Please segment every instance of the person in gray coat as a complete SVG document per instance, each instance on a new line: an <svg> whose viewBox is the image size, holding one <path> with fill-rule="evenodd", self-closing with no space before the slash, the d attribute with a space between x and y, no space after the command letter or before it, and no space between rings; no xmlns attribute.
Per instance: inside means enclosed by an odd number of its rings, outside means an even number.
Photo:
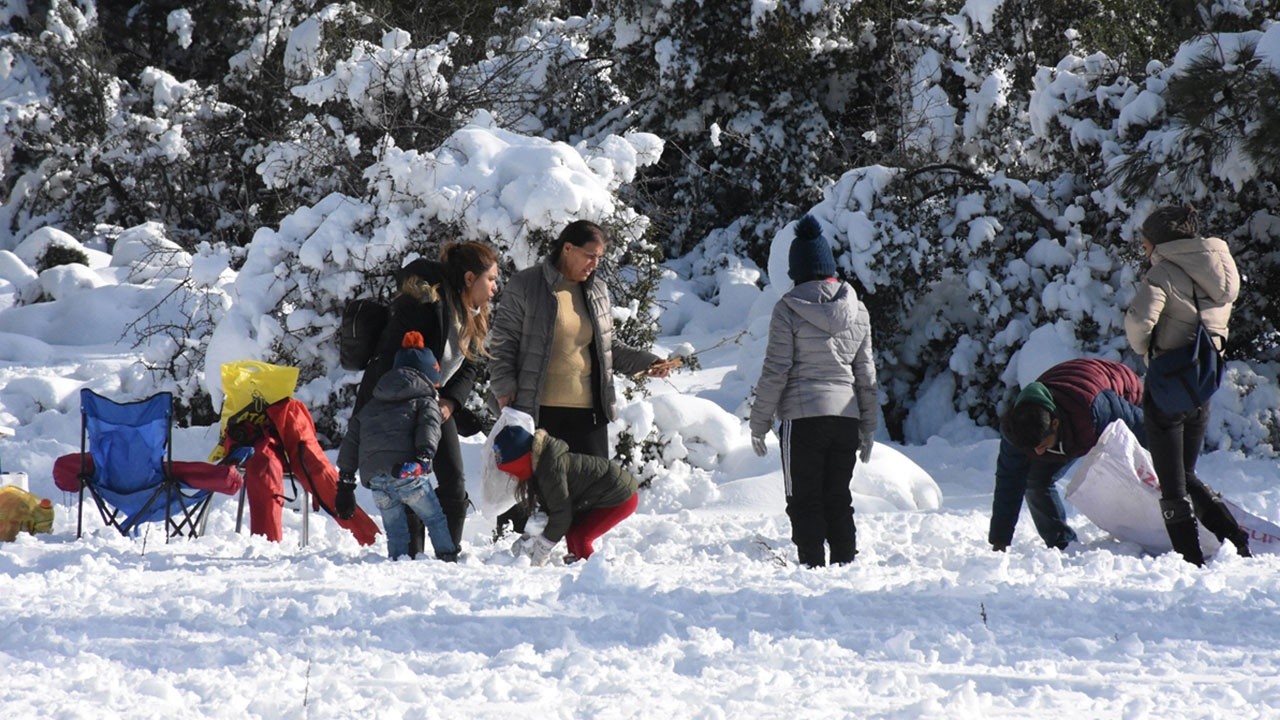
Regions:
<svg viewBox="0 0 1280 720"><path fill-rule="evenodd" d="M1209 333L1225 344L1232 307L1239 293L1239 274L1227 243L1218 238L1201 236L1197 213L1190 207L1166 206L1153 211L1142 224L1140 233L1143 249L1152 264L1125 315L1126 336L1134 352L1147 359L1194 342L1198 319ZM1186 412L1166 413L1155 404L1149 391L1142 397L1148 447L1161 490L1160 507L1173 548L1189 563L1204 565L1196 518L1221 541L1230 541L1241 556L1251 556L1248 532L1241 528L1219 494L1197 477L1196 466L1208 426L1210 407L1208 401Z"/></svg>
<svg viewBox="0 0 1280 720"><path fill-rule="evenodd" d="M447 561L457 561L458 550L435 489L426 482L441 435L442 420L437 389L442 377L439 365L432 351L425 347L421 332L405 332L401 348L395 355L393 368L378 380L370 400L352 417L338 453L339 483L335 509L340 518L350 517L355 511L354 493L357 469L366 487L372 490L373 498L381 513L391 560L409 554L410 540L405 508L409 508L422 519L437 557Z"/></svg>
<svg viewBox="0 0 1280 720"><path fill-rule="evenodd" d="M628 346L614 338L611 299L604 280L595 272L607 253L607 237L600 225L580 219L564 227L550 256L533 266L514 274L504 289L492 324L489 370L490 388L500 407L511 406L534 417L536 425L567 444L570 451L608 459L608 423L616 418L616 397L612 374L666 377L669 367L655 354ZM498 532L510 521L517 532L523 532L524 518L516 508L498 519Z"/></svg>
<svg viewBox="0 0 1280 720"><path fill-rule="evenodd" d="M762 458L766 453L765 437L778 417L787 512L800 563L809 567L826 566L828 548L832 565L852 562L857 551L850 482L857 460L869 461L878 415L878 397L869 314L851 286L837 279L834 256L817 220L808 214L797 225L790 250L788 275L796 284L773 308L766 354L749 421L753 450Z"/></svg>

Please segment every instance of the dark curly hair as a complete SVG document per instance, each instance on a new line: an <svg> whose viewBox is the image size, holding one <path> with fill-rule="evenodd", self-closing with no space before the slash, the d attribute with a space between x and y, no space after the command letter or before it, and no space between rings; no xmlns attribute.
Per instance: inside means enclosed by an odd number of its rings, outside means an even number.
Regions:
<svg viewBox="0 0 1280 720"><path fill-rule="evenodd" d="M1001 430L1005 437L1016 447L1031 454L1037 446L1053 432L1052 422L1053 418L1052 413L1045 407L1033 402L1025 402L1015 405L1001 420Z"/></svg>

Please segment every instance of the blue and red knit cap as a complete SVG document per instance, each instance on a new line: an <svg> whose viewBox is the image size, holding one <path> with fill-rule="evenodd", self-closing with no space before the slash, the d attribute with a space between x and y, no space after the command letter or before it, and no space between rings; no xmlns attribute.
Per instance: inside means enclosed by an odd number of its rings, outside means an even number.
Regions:
<svg viewBox="0 0 1280 720"><path fill-rule="evenodd" d="M409 331L403 336L401 349L395 355L393 367L398 368L406 367L414 369L423 374L433 386L438 387L442 380L442 373L438 362L434 354L430 349L426 348L422 333L415 331Z"/></svg>
<svg viewBox="0 0 1280 720"><path fill-rule="evenodd" d="M519 425L508 425L498 432L493 447L497 468L514 476L521 481L528 480L533 475L532 456L533 435Z"/></svg>
<svg viewBox="0 0 1280 720"><path fill-rule="evenodd" d="M837 269L831 246L823 234L821 225L812 215L806 214L796 225L793 240L789 250L788 276L797 284L814 280L835 277Z"/></svg>

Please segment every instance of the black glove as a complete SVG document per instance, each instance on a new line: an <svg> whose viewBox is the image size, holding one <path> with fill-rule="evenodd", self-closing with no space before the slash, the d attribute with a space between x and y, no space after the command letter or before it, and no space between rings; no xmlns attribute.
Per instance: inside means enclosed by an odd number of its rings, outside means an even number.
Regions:
<svg viewBox="0 0 1280 720"><path fill-rule="evenodd" d="M355 490L356 483L354 475L350 473L344 473L340 475L335 502L335 511L339 519L349 519L353 517L356 511Z"/></svg>

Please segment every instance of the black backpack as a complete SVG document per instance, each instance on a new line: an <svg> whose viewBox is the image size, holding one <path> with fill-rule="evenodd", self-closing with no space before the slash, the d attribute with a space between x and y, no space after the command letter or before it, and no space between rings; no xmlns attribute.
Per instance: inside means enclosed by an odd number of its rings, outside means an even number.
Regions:
<svg viewBox="0 0 1280 720"><path fill-rule="evenodd" d="M387 305L375 299L364 298L349 301L344 307L339 332L339 361L342 368L351 371L363 370L375 356L379 339L389 320L390 311Z"/></svg>

